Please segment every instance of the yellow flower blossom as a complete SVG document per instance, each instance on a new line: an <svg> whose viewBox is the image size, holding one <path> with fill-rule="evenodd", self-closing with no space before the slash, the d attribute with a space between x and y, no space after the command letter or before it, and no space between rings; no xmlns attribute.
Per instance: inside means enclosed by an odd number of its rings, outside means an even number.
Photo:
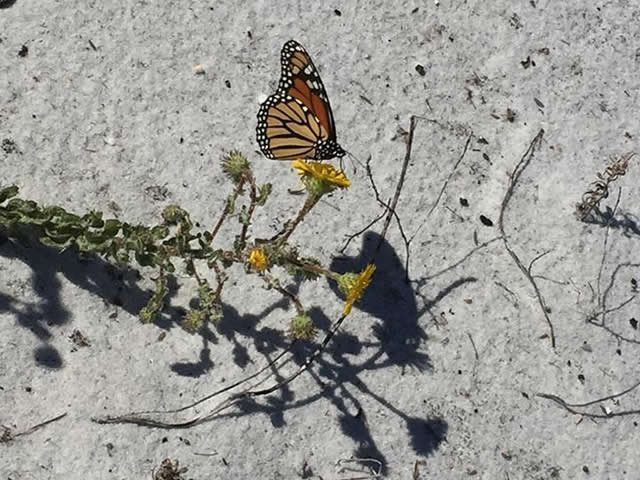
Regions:
<svg viewBox="0 0 640 480"><path fill-rule="evenodd" d="M268 265L267 258L264 252L261 248L253 248L249 256L249 262L256 270L261 271L265 270Z"/></svg>
<svg viewBox="0 0 640 480"><path fill-rule="evenodd" d="M295 168L305 184L310 190L314 189L313 193L325 193L330 191L337 187L344 188L348 187L352 184L343 171L339 171L331 164L319 162L308 162L302 159L299 159L292 162L293 169Z"/></svg>
<svg viewBox="0 0 640 480"><path fill-rule="evenodd" d="M363 271L358 274L353 273L349 273L342 275L339 281L339 285L347 297L344 307L343 312L345 315L350 313L354 303L361 298L365 290L370 283L376 268L374 264L368 264Z"/></svg>

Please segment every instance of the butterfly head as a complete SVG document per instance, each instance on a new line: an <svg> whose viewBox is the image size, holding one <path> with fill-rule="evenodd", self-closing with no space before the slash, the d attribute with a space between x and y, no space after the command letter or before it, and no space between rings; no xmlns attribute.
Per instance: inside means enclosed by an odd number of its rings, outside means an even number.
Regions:
<svg viewBox="0 0 640 480"><path fill-rule="evenodd" d="M315 158L318 160L328 160L336 157L341 158L345 156L347 152L334 140L330 139L327 140L319 141L316 146L316 153Z"/></svg>

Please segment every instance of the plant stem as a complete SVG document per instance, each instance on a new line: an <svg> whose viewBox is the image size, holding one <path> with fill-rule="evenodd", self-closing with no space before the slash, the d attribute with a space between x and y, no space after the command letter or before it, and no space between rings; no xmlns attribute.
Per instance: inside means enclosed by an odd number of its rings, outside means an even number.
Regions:
<svg viewBox="0 0 640 480"><path fill-rule="evenodd" d="M286 242L297 226L303 220L306 215L314 206L320 200L321 196L313 195L310 194L296 217L293 221L286 223L284 229L273 237L271 240L277 248Z"/></svg>
<svg viewBox="0 0 640 480"><path fill-rule="evenodd" d="M229 213L227 206L226 205L216 225L212 231L210 244L211 244ZM234 205L242 190L244 185L244 179L238 183L238 184L232 195L232 200Z"/></svg>

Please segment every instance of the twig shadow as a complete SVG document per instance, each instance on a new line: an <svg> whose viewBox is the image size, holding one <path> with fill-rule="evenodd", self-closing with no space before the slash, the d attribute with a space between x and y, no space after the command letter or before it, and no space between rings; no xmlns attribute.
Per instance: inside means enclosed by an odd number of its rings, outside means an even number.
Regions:
<svg viewBox="0 0 640 480"><path fill-rule="evenodd" d="M619 212L615 213L611 207L606 207L604 211L600 210L600 208L596 207L591 212L583 221L588 224L597 225L603 227L609 227L612 229L618 229L627 237L640 236L640 227L639 223L640 219L635 215L627 212Z"/></svg>

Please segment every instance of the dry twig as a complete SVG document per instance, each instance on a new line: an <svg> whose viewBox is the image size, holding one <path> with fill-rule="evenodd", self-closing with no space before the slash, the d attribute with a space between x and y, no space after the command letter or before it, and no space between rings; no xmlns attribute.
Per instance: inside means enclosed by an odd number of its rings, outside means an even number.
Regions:
<svg viewBox="0 0 640 480"><path fill-rule="evenodd" d="M498 223L499 228L505 248L523 274L528 280L534 289L537 299L550 331L551 344L554 349L556 344L553 325L550 319L547 306L537 284L531 274L511 247L504 229L504 216L518 180L533 158L535 150L539 147L545 131L541 129L531 142L528 148L514 169L510 177L510 182L502 202Z"/></svg>
<svg viewBox="0 0 640 480"><path fill-rule="evenodd" d="M65 417L67 413L62 414L35 425L23 431L15 432L10 428L0 424L0 428L3 431L0 434L0 443L8 443L14 440L18 437L28 435L40 429L49 424L57 421Z"/></svg>
<svg viewBox="0 0 640 480"><path fill-rule="evenodd" d="M291 382L309 368L316 358L321 354L347 317L343 314L332 326L321 343L317 345L313 352L301 366L292 374L266 388L256 389L261 385L276 375L280 368L293 359L292 354L276 367L278 360L291 350L291 346L259 371L252 375L234 384L217 391L189 405L174 410L135 412L119 416L112 416L94 417L92 421L102 424L120 424L127 423L143 426L167 429L176 429L189 428L212 420L231 407L250 398L266 395L278 390ZM219 403L205 415L197 416L185 421L167 422L153 418L159 415L183 412L212 398L250 381L269 368L273 370L270 374L237 394L233 394Z"/></svg>
<svg viewBox="0 0 640 480"><path fill-rule="evenodd" d="M603 414L585 412L577 409L584 408L621 397L629 393L640 386L640 382L639 382L621 392L581 404L575 404L569 403L560 397L552 394L538 393L536 396L553 401L573 414L594 418L609 418L640 414L640 409L626 410L618 412L607 412L605 409Z"/></svg>

